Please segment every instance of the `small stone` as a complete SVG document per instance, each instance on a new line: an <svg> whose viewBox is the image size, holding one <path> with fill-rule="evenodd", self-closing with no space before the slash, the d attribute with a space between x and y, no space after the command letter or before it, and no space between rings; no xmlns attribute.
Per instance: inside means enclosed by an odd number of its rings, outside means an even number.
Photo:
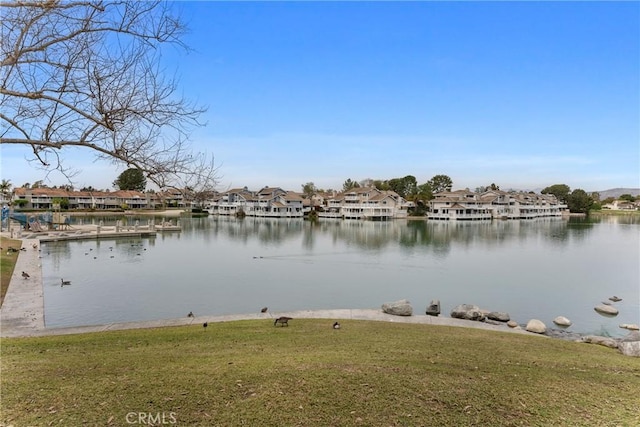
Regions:
<svg viewBox="0 0 640 427"><path fill-rule="evenodd" d="M608 299L614 302L618 302L623 300L622 299L614 295L615 296L613 296Z"/></svg>
<svg viewBox="0 0 640 427"><path fill-rule="evenodd" d="M513 320L509 320L507 323L507 327L508 326L511 328L515 328L519 326L517 322Z"/></svg>
<svg viewBox="0 0 640 427"><path fill-rule="evenodd" d="M619 311L614 307L607 305L601 304L594 307L594 310L601 314L607 315L611 315L613 316L618 315Z"/></svg>
<svg viewBox="0 0 640 427"><path fill-rule="evenodd" d="M619 327L625 329L636 331L640 330L640 328L638 325L634 324L620 324Z"/></svg>
<svg viewBox="0 0 640 427"><path fill-rule="evenodd" d="M546 325L541 321L537 319L531 319L527 324L525 329L530 332L532 332L542 334L546 332Z"/></svg>
<svg viewBox="0 0 640 427"><path fill-rule="evenodd" d="M563 316L558 316L552 321L557 325L566 327L571 326L572 322L567 318Z"/></svg>

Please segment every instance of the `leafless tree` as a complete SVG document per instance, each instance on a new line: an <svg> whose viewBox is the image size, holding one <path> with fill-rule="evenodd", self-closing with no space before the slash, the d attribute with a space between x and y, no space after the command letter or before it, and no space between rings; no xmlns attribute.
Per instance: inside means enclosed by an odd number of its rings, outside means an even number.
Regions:
<svg viewBox="0 0 640 427"><path fill-rule="evenodd" d="M206 188L214 187L218 178L212 155L192 150L187 139L194 127L203 125L198 119L205 109L177 95L177 86L174 78L167 78L160 66L161 46L174 46L188 50L181 40L186 28L168 3L162 1L78 0L19 0L0 2L1 31L0 96L0 144L23 144L31 147L33 160L46 170L58 170L70 179L78 172L65 167L63 150L71 146L94 150L98 158L131 168L140 168L147 177L161 188L178 188L186 184Z"/></svg>

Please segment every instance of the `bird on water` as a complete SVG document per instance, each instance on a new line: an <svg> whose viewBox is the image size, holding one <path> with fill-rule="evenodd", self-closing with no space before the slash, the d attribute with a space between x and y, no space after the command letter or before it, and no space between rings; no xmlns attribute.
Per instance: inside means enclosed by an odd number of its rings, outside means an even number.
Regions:
<svg viewBox="0 0 640 427"><path fill-rule="evenodd" d="M66 282L65 280L61 278L61 288L62 286L71 285L71 282L67 280Z"/></svg>
<svg viewBox="0 0 640 427"><path fill-rule="evenodd" d="M261 309L261 313L266 313L268 311L268 307L264 307Z"/></svg>
<svg viewBox="0 0 640 427"><path fill-rule="evenodd" d="M188 317L194 317L194 315L192 311L190 311L187 316Z"/></svg>

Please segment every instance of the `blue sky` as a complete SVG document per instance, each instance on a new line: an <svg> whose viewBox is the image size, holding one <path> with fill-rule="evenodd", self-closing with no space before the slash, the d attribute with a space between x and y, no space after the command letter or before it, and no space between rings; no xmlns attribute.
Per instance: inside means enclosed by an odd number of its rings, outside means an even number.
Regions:
<svg viewBox="0 0 640 427"><path fill-rule="evenodd" d="M266 185L300 191L302 183L313 182L320 188L340 189L344 180L385 179L414 175L421 185L437 173L451 176L455 188L471 188L496 183L503 189L540 189L559 182L590 191L619 187L640 187L640 2L214 2L205 1L175 3L191 30L184 41L194 49L188 53L166 50L163 65L180 78L180 92L209 108L202 118L208 125L193 132L193 148L213 153L220 168L220 190L244 185L256 190ZM85 170L74 182L107 189L121 171L108 164L90 163L90 154L76 150L64 153L68 163L75 161ZM2 177L17 185L43 178L42 172L30 168L20 155L3 147ZM66 183L61 176L51 175L49 185Z"/></svg>

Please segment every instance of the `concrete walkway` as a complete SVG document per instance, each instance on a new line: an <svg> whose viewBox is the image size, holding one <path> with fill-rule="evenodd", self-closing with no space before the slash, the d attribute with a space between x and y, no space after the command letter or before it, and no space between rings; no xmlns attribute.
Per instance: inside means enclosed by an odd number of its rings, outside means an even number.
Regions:
<svg viewBox="0 0 640 427"><path fill-rule="evenodd" d="M38 250L31 245L39 246L39 241L35 239L24 239L21 246L26 249L20 252L14 270L9 287L5 296L3 304L0 310L0 331L3 337L6 330L12 336L28 336L45 330L44 311L44 304L42 272ZM21 276L23 271L31 276L27 280Z"/></svg>
<svg viewBox="0 0 640 427"><path fill-rule="evenodd" d="M22 337L72 334L143 328L152 328L195 324L255 319L263 319L272 321L275 316L287 316L293 318L309 318L334 320L367 320L476 328L490 330L535 335L520 329L513 329L503 325L497 325L451 318L417 315L405 317L386 314L379 309L350 309L316 310L270 313L243 314L218 316L202 316L137 322L117 323L95 326L87 326L63 328L45 328L42 273L38 249L40 242L34 238L22 239L22 247L26 249L20 251L11 282L0 311L0 337ZM25 280L22 276L22 271L27 272L31 277ZM66 236L59 236L60 240Z"/></svg>

